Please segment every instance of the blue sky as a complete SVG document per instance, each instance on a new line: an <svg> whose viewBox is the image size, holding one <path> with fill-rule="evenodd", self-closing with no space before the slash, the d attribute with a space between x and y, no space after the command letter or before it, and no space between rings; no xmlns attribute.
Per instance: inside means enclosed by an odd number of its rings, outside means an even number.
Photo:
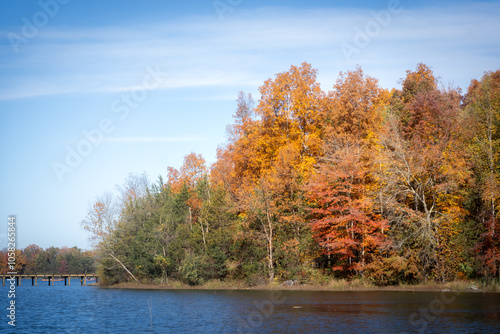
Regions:
<svg viewBox="0 0 500 334"><path fill-rule="evenodd" d="M217 146L225 141L225 126L231 122L238 91L250 92L258 99L258 88L268 78L306 61L319 71L318 79L324 90L330 90L340 71L353 70L358 63L367 74L379 79L381 86L387 88L399 87L398 81L419 62L429 65L442 80L443 85L459 86L465 91L471 79L481 77L484 71L500 69L500 1L247 1L243 0L197 1L93 1L61 0L21 1L7 0L0 3L0 150L3 159L0 168L0 216L6 228L0 228L0 248L6 245L7 216L17 214L19 248L34 243L43 247L67 245L90 249L87 233L81 230L79 222L84 218L89 205L97 195L114 190L129 174L146 172L152 181L165 174L167 166L179 167L184 156L192 151L202 154L209 163L214 162Z"/></svg>

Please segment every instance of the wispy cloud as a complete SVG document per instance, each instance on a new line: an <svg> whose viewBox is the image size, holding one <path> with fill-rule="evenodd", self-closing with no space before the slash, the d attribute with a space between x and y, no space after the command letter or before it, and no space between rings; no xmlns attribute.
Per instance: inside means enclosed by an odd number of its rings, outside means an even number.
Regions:
<svg viewBox="0 0 500 334"><path fill-rule="evenodd" d="M208 140L208 138L203 136L197 136L194 135L190 136L168 137L124 137L106 138L105 141L112 143L128 143L126 144L133 143L169 143L192 142L200 142Z"/></svg>
<svg viewBox="0 0 500 334"><path fill-rule="evenodd" d="M362 28L371 17L369 10L349 9L300 10L269 8L251 11L240 10L234 13L236 19L222 22L211 17L185 18L168 23L160 22L129 27L104 27L60 29L46 29L18 56L11 55L8 46L0 47L0 71L4 79L0 83L0 100L69 93L110 93L130 90L140 83L145 66L160 64L170 75L157 89L209 87L235 87L239 90L257 86L273 74L287 69L289 65L309 61L333 82L339 71L350 69L358 62L366 69L372 68L386 74L387 79L381 78L381 82L395 83L393 71L402 76L405 70L413 67L421 60L443 71L443 77L453 72L459 79L480 67L485 70L498 63L499 37L500 25L496 16L500 11L500 3L465 3L430 8L405 9L391 21L361 54L354 56L354 64L347 63L338 45L353 40L357 28ZM471 66L470 59L475 59L476 64ZM369 73L376 76L380 73Z"/></svg>

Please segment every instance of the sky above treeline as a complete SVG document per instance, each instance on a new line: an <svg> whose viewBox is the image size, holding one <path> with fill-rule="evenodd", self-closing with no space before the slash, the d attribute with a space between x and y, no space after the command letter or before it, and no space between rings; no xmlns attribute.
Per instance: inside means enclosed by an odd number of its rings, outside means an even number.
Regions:
<svg viewBox="0 0 500 334"><path fill-rule="evenodd" d="M318 70L318 80L325 91L331 90L340 72L354 69L358 63L367 75L377 78L383 88L400 88L399 80L420 61L431 67L444 86L460 87L465 92L471 80L482 76L484 71L500 69L500 1L262 1L234 0L200 1L111 1L43 0L31 2L9 0L0 2L0 151L3 159L0 168L0 219L4 221L0 234L0 247L6 247L8 215L17 215L17 247L23 248L29 245L90 248L87 234L79 226L95 196L114 189L131 173L146 173L153 182L160 175L165 176L167 166L180 167L184 156L192 152L201 153L210 164L215 161L217 146L226 142L225 127L231 123L238 91L251 92L258 101L258 88L267 79L305 61Z"/></svg>

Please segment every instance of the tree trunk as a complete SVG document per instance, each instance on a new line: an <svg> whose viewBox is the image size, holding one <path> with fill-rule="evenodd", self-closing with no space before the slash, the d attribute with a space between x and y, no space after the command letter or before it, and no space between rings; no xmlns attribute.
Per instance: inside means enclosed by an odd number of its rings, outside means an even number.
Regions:
<svg viewBox="0 0 500 334"><path fill-rule="evenodd" d="M269 214L267 214L268 226L269 231L268 236L268 258L269 278L271 284L274 279L274 275L273 258L273 230L272 221L269 216Z"/></svg>
<svg viewBox="0 0 500 334"><path fill-rule="evenodd" d="M203 224L202 219L200 219L200 225L202 233L202 236L204 245L205 255L207 252L207 247L205 235L205 230Z"/></svg>
<svg viewBox="0 0 500 334"><path fill-rule="evenodd" d="M120 264L127 272L128 273L133 277L135 281L139 282L135 276L127 269L123 263L112 254L109 252L108 254Z"/></svg>

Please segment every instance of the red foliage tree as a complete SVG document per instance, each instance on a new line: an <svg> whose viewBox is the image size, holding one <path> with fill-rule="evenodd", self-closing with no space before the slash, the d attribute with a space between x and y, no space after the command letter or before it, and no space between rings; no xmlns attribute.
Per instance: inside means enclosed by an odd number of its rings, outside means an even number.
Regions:
<svg viewBox="0 0 500 334"><path fill-rule="evenodd" d="M371 261L373 256L387 240L383 232L387 229L387 222L379 215L374 212L371 197L367 195L367 185L370 181L369 168L365 157L366 149L361 143L344 137L331 140L316 175L312 179L308 186L308 197L315 205L311 212L314 219L311 225L314 237L321 247L324 255L334 256L334 270L341 271L345 273L356 271L362 273L366 264Z"/></svg>

